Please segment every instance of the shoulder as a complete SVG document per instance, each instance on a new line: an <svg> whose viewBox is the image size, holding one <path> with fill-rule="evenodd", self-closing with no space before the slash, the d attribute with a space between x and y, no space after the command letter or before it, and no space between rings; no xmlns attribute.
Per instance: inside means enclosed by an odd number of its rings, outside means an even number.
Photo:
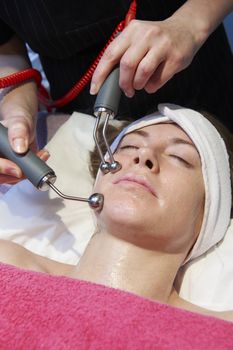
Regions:
<svg viewBox="0 0 233 350"><path fill-rule="evenodd" d="M178 293L173 289L170 299L170 300L169 304L178 308L208 316L217 317L215 318L224 319L222 320L233 322L233 310L227 311L218 311L206 309L197 305L191 303L179 297Z"/></svg>
<svg viewBox="0 0 233 350"><path fill-rule="evenodd" d="M0 240L0 261L4 263L13 265L17 267L39 272L43 272L56 275L70 275L75 267L70 265L60 263L33 253L18 244L11 241L4 240Z"/></svg>
<svg viewBox="0 0 233 350"><path fill-rule="evenodd" d="M10 264L21 267L24 267L23 264L24 253L20 246L17 244L11 241L1 239L0 242L0 261L4 263Z"/></svg>

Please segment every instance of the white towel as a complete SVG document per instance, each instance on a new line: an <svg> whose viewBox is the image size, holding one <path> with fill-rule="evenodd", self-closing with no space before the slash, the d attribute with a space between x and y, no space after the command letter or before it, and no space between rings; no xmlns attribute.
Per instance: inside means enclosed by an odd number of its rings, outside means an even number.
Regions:
<svg viewBox="0 0 233 350"><path fill-rule="evenodd" d="M229 158L224 141L214 126L204 117L199 113L193 110L170 104L161 104L157 107L159 111L148 116L142 118L132 123L123 130L114 141L111 147L112 151L114 152L123 136L128 133L146 126L171 121L180 126L186 133L194 143L200 155L205 188L205 205L203 221L199 236L193 248L185 262L197 257L204 253L210 248L223 239L224 236L230 223L231 199L231 188L230 175Z"/></svg>
<svg viewBox="0 0 233 350"><path fill-rule="evenodd" d="M95 229L93 220L91 210L87 203L74 201L64 200L51 190L43 192L36 189L28 180L24 180L13 186L4 196L0 197L0 238L13 241L40 255L45 256L60 262L71 264L76 264L86 247ZM51 155L47 163L55 172L57 176L57 180L55 184L60 191L69 195L85 197L89 197L92 192L93 182L89 169L89 150L93 150L94 144L92 134L95 118L91 116L78 113L74 113L69 119L58 131L46 147Z"/></svg>

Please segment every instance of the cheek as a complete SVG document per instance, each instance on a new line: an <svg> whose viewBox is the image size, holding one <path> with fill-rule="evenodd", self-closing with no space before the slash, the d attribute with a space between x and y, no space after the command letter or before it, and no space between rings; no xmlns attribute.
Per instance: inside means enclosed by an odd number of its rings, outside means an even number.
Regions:
<svg viewBox="0 0 233 350"><path fill-rule="evenodd" d="M162 186L165 190L165 195L162 199L162 204L166 209L170 211L174 218L185 220L191 222L203 213L205 193L203 180L201 174L195 172L192 176L185 176L181 174L177 176L173 173L173 177L164 177Z"/></svg>
<svg viewBox="0 0 233 350"><path fill-rule="evenodd" d="M142 222L144 222L144 218L140 215L143 213L142 207L140 210L139 207L141 205L138 205L139 201L131 195L129 195L125 192L117 190L106 190L104 193L104 205L101 212L99 213L98 220L99 226L100 228L118 236L123 234L125 238L129 236L132 229L135 229L142 225Z"/></svg>
<svg viewBox="0 0 233 350"><path fill-rule="evenodd" d="M97 174L97 175L93 188L93 192L97 192L102 193L103 190L105 186L106 180L106 178L104 174L99 170Z"/></svg>
<svg viewBox="0 0 233 350"><path fill-rule="evenodd" d="M103 188L104 202L104 208L111 212L112 214L119 218L120 217L127 216L129 217L138 215L143 209L147 203L146 198L141 199L143 192L135 190L128 188L123 188L119 186L115 185L107 185ZM145 193L144 197L148 195Z"/></svg>

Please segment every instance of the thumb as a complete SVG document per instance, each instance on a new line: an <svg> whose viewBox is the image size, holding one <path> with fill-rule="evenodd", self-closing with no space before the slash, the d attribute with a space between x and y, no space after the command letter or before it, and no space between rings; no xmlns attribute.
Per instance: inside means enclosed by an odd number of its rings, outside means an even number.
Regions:
<svg viewBox="0 0 233 350"><path fill-rule="evenodd" d="M8 128L8 136L9 142L13 150L18 153L24 153L28 150L29 144L29 139L31 139L31 134L30 127L28 124L27 120L23 119L17 119L13 118L13 119L8 120L7 124Z"/></svg>

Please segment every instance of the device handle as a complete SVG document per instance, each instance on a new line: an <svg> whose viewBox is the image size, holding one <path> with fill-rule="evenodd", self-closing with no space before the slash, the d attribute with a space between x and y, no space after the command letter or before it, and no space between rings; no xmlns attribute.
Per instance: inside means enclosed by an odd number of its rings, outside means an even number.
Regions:
<svg viewBox="0 0 233 350"><path fill-rule="evenodd" d="M94 107L94 111L98 111L104 108L108 110L114 114L114 116L117 114L118 110L119 103L121 95L121 90L119 86L119 66L112 71L104 82L99 91L96 99Z"/></svg>
<svg viewBox="0 0 233 350"><path fill-rule="evenodd" d="M30 150L23 154L19 154L13 151L10 145L8 138L7 128L5 128L0 122L0 153L10 160L17 164L21 169L25 175L29 180L35 187L40 188L42 181L45 177L56 177L54 171L43 161L38 157Z"/></svg>

